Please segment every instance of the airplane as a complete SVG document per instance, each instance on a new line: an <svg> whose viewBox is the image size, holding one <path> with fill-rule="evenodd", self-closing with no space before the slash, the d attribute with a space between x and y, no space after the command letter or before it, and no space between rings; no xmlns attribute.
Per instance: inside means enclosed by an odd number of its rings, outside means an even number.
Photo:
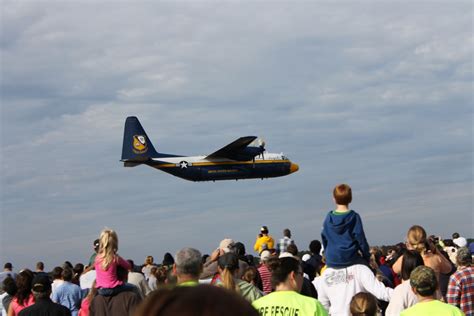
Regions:
<svg viewBox="0 0 474 316"><path fill-rule="evenodd" d="M137 117L131 116L125 120L124 134L121 160L125 167L134 167L143 164L187 180L196 181L237 180L241 179L270 178L284 176L299 171L299 166L291 162L284 154L265 153L265 143L255 136L241 137L220 149L206 156L186 156L161 153L157 152L142 126Z"/></svg>

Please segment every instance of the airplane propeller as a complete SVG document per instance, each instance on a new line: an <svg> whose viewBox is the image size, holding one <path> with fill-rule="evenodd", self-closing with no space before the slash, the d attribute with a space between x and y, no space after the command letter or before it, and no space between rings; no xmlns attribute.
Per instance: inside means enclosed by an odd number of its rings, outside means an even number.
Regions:
<svg viewBox="0 0 474 316"><path fill-rule="evenodd" d="M265 146L265 142L263 138L258 138L257 143L260 148L262 151L261 150L262 159L264 159Z"/></svg>
<svg viewBox="0 0 474 316"><path fill-rule="evenodd" d="M264 159L265 145L265 141L261 138L257 138L254 142L255 145L259 147L261 151L260 152L258 155L260 156L261 154L262 158L263 159ZM255 169L255 155L253 158L253 166Z"/></svg>

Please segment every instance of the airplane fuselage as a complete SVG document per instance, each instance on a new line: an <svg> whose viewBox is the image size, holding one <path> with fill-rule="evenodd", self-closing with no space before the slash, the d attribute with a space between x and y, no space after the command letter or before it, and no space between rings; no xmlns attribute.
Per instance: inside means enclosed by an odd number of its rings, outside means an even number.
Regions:
<svg viewBox="0 0 474 316"><path fill-rule="evenodd" d="M143 163L152 167L190 181L207 181L226 180L233 179L237 180L242 179L260 178L262 179L287 175L298 170L298 166L294 164L282 154L276 154L268 153L263 156L256 157L255 160L245 161L238 161L227 159L206 159L206 156L180 156L155 159L155 158Z"/></svg>

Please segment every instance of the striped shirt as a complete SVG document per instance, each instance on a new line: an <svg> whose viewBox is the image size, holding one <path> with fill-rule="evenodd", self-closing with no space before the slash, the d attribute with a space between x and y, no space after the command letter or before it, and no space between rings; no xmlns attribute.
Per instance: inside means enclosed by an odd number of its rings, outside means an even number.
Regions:
<svg viewBox="0 0 474 316"><path fill-rule="evenodd" d="M266 265L262 264L258 269L258 271L260 275L262 281L263 289L264 294L268 294L268 293L272 292L271 277L271 273L267 267Z"/></svg>
<svg viewBox="0 0 474 316"><path fill-rule="evenodd" d="M454 305L458 307L467 315L474 315L474 267L466 267L460 270L459 270L450 276L446 298L447 298L447 303Z"/></svg>

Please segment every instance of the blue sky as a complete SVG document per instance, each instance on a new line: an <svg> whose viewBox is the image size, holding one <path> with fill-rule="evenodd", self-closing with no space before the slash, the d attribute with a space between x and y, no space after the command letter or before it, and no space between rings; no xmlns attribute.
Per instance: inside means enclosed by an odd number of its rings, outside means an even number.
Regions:
<svg viewBox="0 0 474 316"><path fill-rule="evenodd" d="M319 239L322 221L332 206L332 188L343 181L353 187L354 198L351 206L361 214L370 245L399 243L412 223L422 225L429 233L449 237L455 230L467 237L473 233L473 62L472 1L402 1L395 4L388 1L257 1L100 2L86 1L1 1L1 185L0 262L12 261L16 268L31 267L41 259L49 270L65 261L86 262L91 254L91 243L105 226L117 230L120 239L119 254L140 264L148 254L161 261L163 255L189 245L209 254L225 236L244 242L250 252L260 225L267 225L273 237L280 237L284 228L290 228L300 249L306 249L311 239ZM124 121L128 115L138 116L158 151L188 155L209 154L242 135L259 135L266 139L268 152L283 152L301 167L299 172L280 179L192 183L146 167L124 168L120 161Z"/></svg>

